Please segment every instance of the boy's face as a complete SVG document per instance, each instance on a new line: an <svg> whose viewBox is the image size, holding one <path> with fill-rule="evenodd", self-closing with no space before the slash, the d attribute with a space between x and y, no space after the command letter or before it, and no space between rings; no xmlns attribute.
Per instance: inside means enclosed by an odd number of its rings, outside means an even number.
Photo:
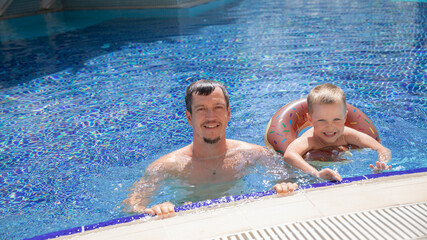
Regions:
<svg viewBox="0 0 427 240"><path fill-rule="evenodd" d="M342 134L344 129L344 125L347 116L347 112L344 107L344 105L341 101L340 103L326 104L314 104L312 113L308 114L309 120L312 123L313 127L314 134L318 139L324 143L331 144L337 141L337 140Z"/></svg>

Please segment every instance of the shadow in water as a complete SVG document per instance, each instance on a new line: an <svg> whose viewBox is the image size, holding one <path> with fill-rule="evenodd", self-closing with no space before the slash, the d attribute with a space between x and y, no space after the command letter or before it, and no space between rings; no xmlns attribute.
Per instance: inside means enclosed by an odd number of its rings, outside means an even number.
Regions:
<svg viewBox="0 0 427 240"><path fill-rule="evenodd" d="M119 50L124 46L134 43L164 41L174 41L172 37L196 34L203 27L214 25L221 25L233 23L235 19L228 17L227 10L237 5L239 0L196 16L176 17L167 18L127 17L114 18L85 28L35 38L0 42L0 89L9 88L36 78L48 75L68 69L74 72L79 70L87 60ZM67 23L55 23L59 25Z"/></svg>

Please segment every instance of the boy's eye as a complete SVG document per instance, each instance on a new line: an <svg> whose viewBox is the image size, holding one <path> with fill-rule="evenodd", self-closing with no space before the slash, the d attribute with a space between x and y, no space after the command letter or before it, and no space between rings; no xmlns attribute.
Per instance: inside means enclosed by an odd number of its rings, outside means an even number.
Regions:
<svg viewBox="0 0 427 240"><path fill-rule="evenodd" d="M334 121L340 121L342 119L338 118L335 118Z"/></svg>

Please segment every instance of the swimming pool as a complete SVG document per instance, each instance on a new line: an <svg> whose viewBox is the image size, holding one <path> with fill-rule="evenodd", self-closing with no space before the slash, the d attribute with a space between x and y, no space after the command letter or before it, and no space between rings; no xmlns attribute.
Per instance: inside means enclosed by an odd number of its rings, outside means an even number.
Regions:
<svg viewBox="0 0 427 240"><path fill-rule="evenodd" d="M376 125L384 145L392 150L393 171L427 167L426 137L426 3L382 0L376 1L263 1L232 1L218 8L176 16L158 17L145 11L90 12L82 11L54 13L41 16L45 24L32 25L40 16L0 21L1 30L0 167L0 233L2 239L20 239L125 216L118 205L126 197L128 186L141 177L143 169L156 158L191 143L191 129L186 123L184 109L184 88L195 79L208 78L224 82L229 88L232 114L227 137L262 145L264 130L269 119L283 104L307 95L312 86L331 81L346 92L348 101L365 112ZM371 173L368 165L377 159L373 151L353 151L352 163L333 166L345 177L358 176ZM250 180L227 194L236 194L242 191L262 191L271 186L276 174L260 175L249 174ZM291 176L301 183L313 180L305 176L299 177ZM171 198L164 191L156 201Z"/></svg>

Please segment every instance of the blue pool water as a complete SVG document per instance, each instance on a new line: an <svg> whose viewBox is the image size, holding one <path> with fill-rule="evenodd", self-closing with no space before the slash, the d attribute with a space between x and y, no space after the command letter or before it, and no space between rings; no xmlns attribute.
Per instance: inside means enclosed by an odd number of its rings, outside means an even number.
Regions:
<svg viewBox="0 0 427 240"><path fill-rule="evenodd" d="M330 81L346 91L348 101L362 110L373 120L385 146L392 150L392 171L427 167L426 137L427 133L426 110L426 67L427 3L410 1L366 0L329 1L325 0L271 0L267 1L243 0L238 1L219 1L224 4L180 12L154 12L137 10L64 12L0 21L0 239L23 239L46 233L127 216L121 209L120 202L124 200L132 183L141 177L146 166L158 157L191 143L191 129L185 121L184 95L186 86L196 79L214 79L224 82L230 93L232 115L227 137L262 145L264 131L270 117L284 104L307 95L311 87ZM302 184L319 181L285 168L279 168L276 162L269 167L252 169L248 176L231 186L220 186L219 196L268 190L278 179L289 179ZM371 172L368 165L377 159L375 151L354 151L351 163L332 166L345 177L360 176ZM178 190L164 186L154 201L170 200L180 202L186 200L180 192L193 190L175 186ZM199 198L215 197L207 194Z"/></svg>

